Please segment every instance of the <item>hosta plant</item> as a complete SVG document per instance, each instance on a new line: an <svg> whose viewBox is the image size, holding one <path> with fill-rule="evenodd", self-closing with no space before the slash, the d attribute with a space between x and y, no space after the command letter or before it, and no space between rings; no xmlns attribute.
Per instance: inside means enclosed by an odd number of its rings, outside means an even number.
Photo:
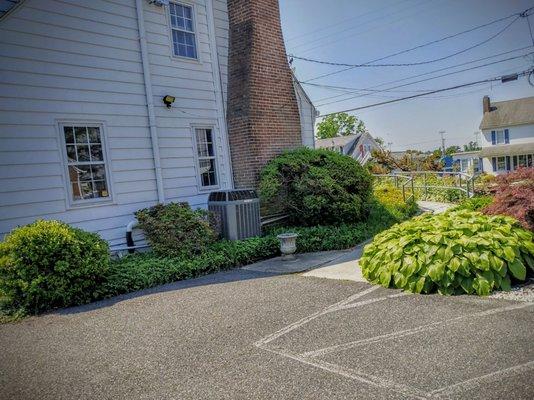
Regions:
<svg viewBox="0 0 534 400"><path fill-rule="evenodd" d="M372 283L388 287L400 288L410 292L423 293L459 294L463 293L483 295L487 295L494 289L510 290L513 280L522 281L526 279L527 269L534 270L534 251L533 234L521 227L515 219L505 216L488 216L477 212L460 210L436 215L426 214L397 225L375 236L373 242L366 246L359 264L366 279Z"/></svg>

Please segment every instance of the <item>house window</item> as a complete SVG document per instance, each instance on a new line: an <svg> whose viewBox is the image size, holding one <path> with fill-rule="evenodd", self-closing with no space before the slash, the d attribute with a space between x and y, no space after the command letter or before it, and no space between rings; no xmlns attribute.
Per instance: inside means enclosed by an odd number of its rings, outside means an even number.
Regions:
<svg viewBox="0 0 534 400"><path fill-rule="evenodd" d="M504 130L497 130L496 132L495 130L496 144L504 144L505 142L505 135Z"/></svg>
<svg viewBox="0 0 534 400"><path fill-rule="evenodd" d="M196 140L198 159L200 183L203 188L216 186L218 185L216 165L215 146L213 138L213 133L212 129L200 128L195 129Z"/></svg>
<svg viewBox="0 0 534 400"><path fill-rule="evenodd" d="M462 159L461 162L461 171L463 172L467 172L468 168L468 160L466 159Z"/></svg>
<svg viewBox="0 0 534 400"><path fill-rule="evenodd" d="M506 170L506 160L504 156L500 156L502 157L496 157L496 161L497 171L501 171Z"/></svg>
<svg viewBox="0 0 534 400"><path fill-rule="evenodd" d="M66 157L69 185L69 191L72 203L87 201L87 200L110 199L108 176L105 159L105 153L103 137L101 126L95 125L63 125L62 130L66 151Z"/></svg>
<svg viewBox="0 0 534 400"><path fill-rule="evenodd" d="M479 172L480 170L480 165L479 160L480 159L476 158L474 159L473 160L473 171L475 172Z"/></svg>
<svg viewBox="0 0 534 400"><path fill-rule="evenodd" d="M193 7L186 5L170 2L169 7L172 39L173 43L173 51L174 55L184 57L195 59L197 58L197 48L194 28L193 11Z"/></svg>

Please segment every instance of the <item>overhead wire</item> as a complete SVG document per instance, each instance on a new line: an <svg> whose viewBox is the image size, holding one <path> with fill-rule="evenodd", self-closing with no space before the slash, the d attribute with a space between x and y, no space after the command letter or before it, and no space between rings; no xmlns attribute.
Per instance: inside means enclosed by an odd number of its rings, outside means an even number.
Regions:
<svg viewBox="0 0 534 400"><path fill-rule="evenodd" d="M346 113L360 110L378 106L397 102L411 99L431 94L443 92L484 83L499 81L504 77L500 76L498 77L488 78L488 79L456 85L451 87L443 88L423 93L390 100L386 101L362 106L328 113L319 116L322 117L343 112ZM518 77L525 76L530 76L534 70L534 69L530 69L514 74Z"/></svg>

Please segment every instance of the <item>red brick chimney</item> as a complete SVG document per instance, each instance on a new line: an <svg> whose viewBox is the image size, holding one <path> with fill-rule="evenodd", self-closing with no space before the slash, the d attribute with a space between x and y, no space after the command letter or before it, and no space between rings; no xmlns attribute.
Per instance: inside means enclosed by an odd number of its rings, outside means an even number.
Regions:
<svg viewBox="0 0 534 400"><path fill-rule="evenodd" d="M491 110L491 104L489 96L488 97L487 95L483 97L483 113L490 112Z"/></svg>
<svg viewBox="0 0 534 400"><path fill-rule="evenodd" d="M299 110L293 86L291 71L287 61L281 28L278 0L228 0L228 8L230 32L229 43L229 66L228 101L227 120L235 188L257 187L259 172L266 163L284 150L302 146Z"/></svg>

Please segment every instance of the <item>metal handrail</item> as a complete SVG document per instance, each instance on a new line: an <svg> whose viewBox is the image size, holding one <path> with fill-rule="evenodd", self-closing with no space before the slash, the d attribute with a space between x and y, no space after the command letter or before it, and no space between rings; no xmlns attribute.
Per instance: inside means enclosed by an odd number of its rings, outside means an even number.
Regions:
<svg viewBox="0 0 534 400"><path fill-rule="evenodd" d="M424 195L427 199L429 188L448 189L458 190L466 195L466 197L473 197L475 188L475 181L476 175L471 175L463 172L419 171L398 171L398 172L387 174L374 174L375 177L393 178L396 188L402 188L403 194L403 198L405 202L415 198L415 189L424 189ZM457 177L458 185L453 186L447 185L433 185L427 183L427 175L438 175L442 177L450 176ZM423 185L415 184L415 176L423 176ZM411 184L412 194L407 199L406 195L406 185ZM400 185L399 183L399 178L405 179Z"/></svg>

